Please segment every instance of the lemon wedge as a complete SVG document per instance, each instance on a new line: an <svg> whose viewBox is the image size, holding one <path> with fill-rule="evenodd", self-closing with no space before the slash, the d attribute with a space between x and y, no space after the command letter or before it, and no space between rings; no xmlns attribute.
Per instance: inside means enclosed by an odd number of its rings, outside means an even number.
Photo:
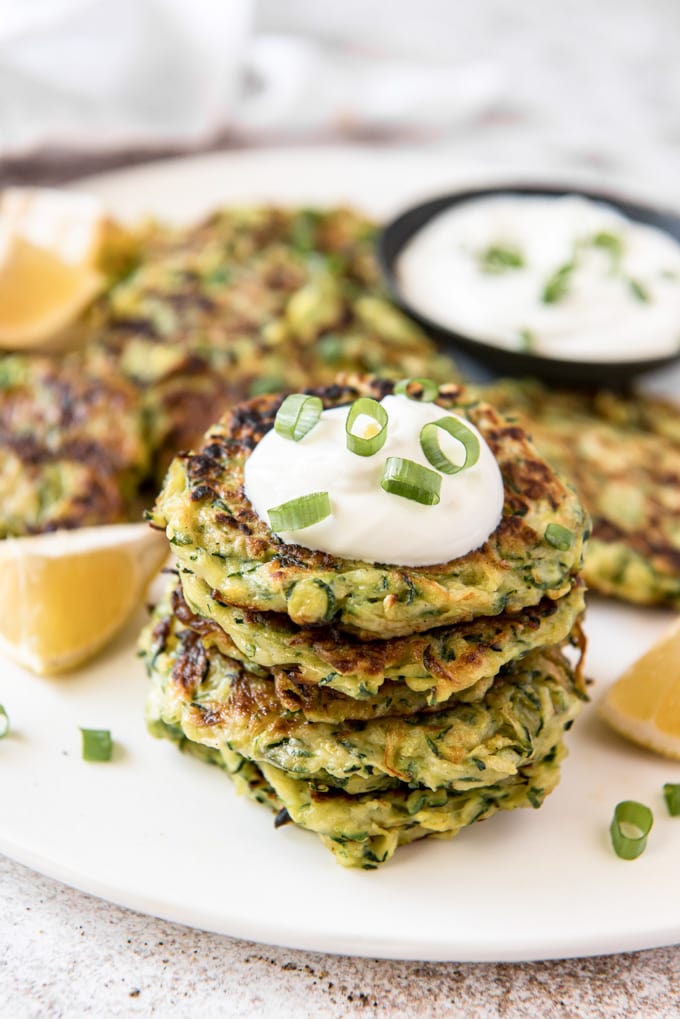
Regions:
<svg viewBox="0 0 680 1019"><path fill-rule="evenodd" d="M599 705L600 716L622 735L643 746L668 757L680 759L680 618L665 636L626 670L607 692Z"/></svg>
<svg viewBox="0 0 680 1019"><path fill-rule="evenodd" d="M38 247L16 234L7 240L0 262L0 347L13 350L44 349L68 345L67 329L81 314L102 288L103 276L87 266L72 265L61 260L49 250Z"/></svg>
<svg viewBox="0 0 680 1019"><path fill-rule="evenodd" d="M44 188L10 188L0 193L0 347L13 350L46 349L75 345L83 337L70 329L105 285L106 275L110 268L128 257L131 242L126 232L104 216L101 204L96 198L83 194Z"/></svg>
<svg viewBox="0 0 680 1019"><path fill-rule="evenodd" d="M154 531L144 524L121 524L85 528L34 536L4 539L0 544L0 648L22 665L40 674L52 674L70 669L94 655L123 625L144 596L149 583L168 555L166 535Z"/></svg>

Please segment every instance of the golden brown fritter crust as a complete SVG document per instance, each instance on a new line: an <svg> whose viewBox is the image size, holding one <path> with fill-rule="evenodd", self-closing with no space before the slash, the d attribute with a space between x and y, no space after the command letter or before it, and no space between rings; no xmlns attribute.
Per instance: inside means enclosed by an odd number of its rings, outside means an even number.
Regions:
<svg viewBox="0 0 680 1019"><path fill-rule="evenodd" d="M344 708L353 709L347 698L335 695L336 710L327 720L311 722L301 711L288 711L280 701L271 674L254 672L206 644L200 634L173 619L169 631L163 626L161 638L153 622L141 645L152 682L150 710L168 724L179 727L190 740L215 748L222 746L260 764L270 764L290 775L356 793L395 786L399 782L432 789L484 787L516 774L518 769L547 755L576 715L584 696L577 676L557 647L538 649L506 666L478 701L465 702L453 697L435 710L357 720L344 717Z"/></svg>
<svg viewBox="0 0 680 1019"><path fill-rule="evenodd" d="M584 588L578 582L568 594L557 600L548 598L518 613L506 613L389 640L363 641L335 627L298 627L286 615L261 612L224 605L210 597L210 593L194 575L183 573L180 584L171 592L170 603L174 616L203 636L204 642L251 666L271 669L290 706L302 708L308 717L325 703L324 692L337 691L359 701L350 717L373 717L379 713L403 713L412 702L420 708L437 704L455 695L470 700L479 697L500 667L538 647L563 644L584 608Z"/></svg>

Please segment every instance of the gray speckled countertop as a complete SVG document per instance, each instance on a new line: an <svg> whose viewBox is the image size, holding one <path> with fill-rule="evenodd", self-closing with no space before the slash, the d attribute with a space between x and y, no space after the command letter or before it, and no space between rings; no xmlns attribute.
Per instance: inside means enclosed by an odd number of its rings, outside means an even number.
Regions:
<svg viewBox="0 0 680 1019"><path fill-rule="evenodd" d="M0 857L0 1016L4 1019L70 1019L82 1016L202 1017L315 1017L449 1016L560 1019L567 1017L638 1017L666 1019L680 1015L680 946L618 956L523 964L469 964L396 962L331 956L266 946L197 931L124 910L54 882Z"/></svg>

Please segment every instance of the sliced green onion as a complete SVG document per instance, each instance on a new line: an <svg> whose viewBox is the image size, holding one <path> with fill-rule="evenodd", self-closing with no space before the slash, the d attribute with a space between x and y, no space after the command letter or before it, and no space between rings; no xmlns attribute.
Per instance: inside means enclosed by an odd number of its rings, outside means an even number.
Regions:
<svg viewBox="0 0 680 1019"><path fill-rule="evenodd" d="M274 532L297 530L303 529L323 520L331 514L331 507L328 493L324 492L312 493L295 498L268 510L271 528Z"/></svg>
<svg viewBox="0 0 680 1019"><path fill-rule="evenodd" d="M666 783L663 787L664 796L668 811L671 816L680 816L680 784Z"/></svg>
<svg viewBox="0 0 680 1019"><path fill-rule="evenodd" d="M552 523L546 526L544 534L546 542L561 551L566 551L570 549L574 540L574 535L569 529L557 524Z"/></svg>
<svg viewBox="0 0 680 1019"><path fill-rule="evenodd" d="M91 729L81 728L82 740L82 756L84 760L94 762L106 762L111 760L113 749L113 741L109 730Z"/></svg>
<svg viewBox="0 0 680 1019"><path fill-rule="evenodd" d="M403 395L411 399L418 400L422 402L431 402L435 400L439 394L439 385L430 379L423 377L414 377L401 380L394 385L394 395ZM420 391L412 391L412 387L419 387Z"/></svg>
<svg viewBox="0 0 680 1019"><path fill-rule="evenodd" d="M354 453L361 456L372 456L384 446L387 436L388 415L384 408L374 399L364 397L356 400L349 411L345 425L347 448ZM352 430L357 418L362 415L370 416L379 428L373 435L366 437L354 434Z"/></svg>
<svg viewBox="0 0 680 1019"><path fill-rule="evenodd" d="M542 296L543 303L555 303L563 299L566 295L569 289L572 274L576 266L573 261L565 264L558 268L546 282Z"/></svg>
<svg viewBox="0 0 680 1019"><path fill-rule="evenodd" d="M605 250L609 253L613 264L618 267L624 252L624 243L621 236L609 231L601 231L592 236L592 244Z"/></svg>
<svg viewBox="0 0 680 1019"><path fill-rule="evenodd" d="M452 416L446 416L424 425L420 433L420 442L422 450L430 464L438 470L447 475L452 475L474 465L478 460L480 452L480 446L478 438L462 420ZM440 429L446 432L461 443L465 451L465 459L461 465L456 464L447 457L440 448L438 433Z"/></svg>
<svg viewBox="0 0 680 1019"><path fill-rule="evenodd" d="M628 280L629 286L632 293L640 302L649 303L651 299L649 292L639 281L631 277Z"/></svg>
<svg viewBox="0 0 680 1019"><path fill-rule="evenodd" d="M532 351L536 345L536 336L534 332L528 328L524 328L519 331L518 335L519 341L519 349L525 352Z"/></svg>
<svg viewBox="0 0 680 1019"><path fill-rule="evenodd" d="M274 427L276 432L283 437L295 441L299 441L318 423L322 410L322 402L320 398L303 394L291 394L285 398L276 415Z"/></svg>
<svg viewBox="0 0 680 1019"><path fill-rule="evenodd" d="M501 273L509 269L518 269L524 267L525 261L523 254L519 249L499 246L491 246L480 254L480 267L483 272L490 273Z"/></svg>
<svg viewBox="0 0 680 1019"><path fill-rule="evenodd" d="M4 738L8 735L10 728L9 718L3 705L0 704L0 739Z"/></svg>
<svg viewBox="0 0 680 1019"><path fill-rule="evenodd" d="M622 801L616 805L610 828L611 841L615 852L622 859L631 860L640 856L645 850L648 836L653 824L653 813L647 806L635 801Z"/></svg>
<svg viewBox="0 0 680 1019"><path fill-rule="evenodd" d="M440 501L441 476L433 471L411 460L398 457L389 457L386 462L382 480L381 487L386 491L425 505L437 505Z"/></svg>

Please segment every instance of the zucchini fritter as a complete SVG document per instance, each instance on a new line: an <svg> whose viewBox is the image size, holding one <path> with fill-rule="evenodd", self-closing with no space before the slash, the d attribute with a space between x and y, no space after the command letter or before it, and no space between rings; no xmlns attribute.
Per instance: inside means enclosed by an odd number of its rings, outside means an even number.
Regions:
<svg viewBox="0 0 680 1019"><path fill-rule="evenodd" d="M192 227L156 226L147 231L140 266L106 295L93 316L96 353L144 391L152 448L156 451L159 481L172 455L191 446L226 407L255 394L330 383L340 370L379 372L389 378L428 375L442 381L456 377L452 360L438 353L432 341L386 299L374 255L375 225L356 212L341 208L327 210L239 207L220 211Z"/></svg>
<svg viewBox="0 0 680 1019"><path fill-rule="evenodd" d="M375 226L351 210L292 210L264 208L222 210L196 226L175 228L145 223L136 230L133 247L139 248L138 265L130 272L129 251L107 250L107 268L120 275L80 325L87 340L81 351L47 356L4 355L0 362L0 537L136 519L175 452L190 447L227 406L258 392L329 382L339 368L382 371L390 377L429 375L441 380L455 378L454 366L419 329L388 302L379 283L374 251Z"/></svg>
<svg viewBox="0 0 680 1019"><path fill-rule="evenodd" d="M282 397L262 396L233 409L208 432L198 454L182 454L173 461L151 518L154 526L165 529L182 568L198 575L226 604L285 614L301 626L332 623L363 638L398 636L538 604L544 597L557 599L568 593L580 568L589 522L575 493L566 487L539 456L520 427L506 422L490 405L469 399L463 386L441 386L438 404L468 417L487 439L502 472L505 489L504 514L498 527L481 548L446 564L415 568L352 561L282 542L255 513L243 493L244 464L252 449L273 424ZM312 390L327 407L344 405L365 394L379 400L392 391L392 382L357 376L335 386ZM546 540L546 527L555 523L571 532L571 547L561 552Z"/></svg>
<svg viewBox="0 0 680 1019"><path fill-rule="evenodd" d="M293 822L318 834L322 842L343 866L374 869L388 859L398 847L426 837L450 838L475 821L484 820L499 811L530 807L536 810L559 783L560 763L566 753L561 742L542 759L520 769L516 775L485 787L461 791L441 789L430 791L418 789L410 791L403 786L380 793L352 797L336 790L319 791L306 782L289 777L270 765L262 765L259 770Z"/></svg>
<svg viewBox="0 0 680 1019"><path fill-rule="evenodd" d="M342 790L317 788L313 782L290 777L272 765L258 765L227 749L220 752L189 740L180 729L158 720L150 724L152 734L175 741L182 750L226 769L239 792L277 812L276 825L281 826L289 821L316 834L343 866L374 869L389 859L398 847L423 838L451 838L476 821L486 819L498 811L530 807L536 810L559 783L561 762L566 754L563 742L559 743L541 760L522 767L516 775L489 786L461 791L412 789L402 784L394 788L353 796Z"/></svg>
<svg viewBox="0 0 680 1019"><path fill-rule="evenodd" d="M161 630L150 627L145 651L152 685L147 706L150 719L180 728L189 740L218 749L225 748L260 764L270 764L294 778L301 778L354 794L395 787L399 782L434 790L441 788L461 790L490 785L517 774L520 768L547 755L576 716L583 693L577 677L557 649L533 651L504 668L481 700L470 704L453 699L439 706L436 712L379 718L368 721L309 722L302 711L285 711L270 675L259 676L211 647L205 647L196 631L180 629L173 620L168 628L161 619ZM339 703L351 704L351 700L338 695Z"/></svg>
<svg viewBox="0 0 680 1019"><path fill-rule="evenodd" d="M73 353L61 358L5 356L0 363L0 538L82 526L120 522L132 517L138 486L148 471L148 450L144 432L142 401L136 388L119 376L95 372L81 354Z"/></svg>
<svg viewBox="0 0 680 1019"><path fill-rule="evenodd" d="M537 383L505 381L483 389L483 395L508 413L516 414L552 466L572 481L592 519L593 531L586 552L584 575L587 584L596 591L639 604L668 604L680 609L680 409L671 403L639 394L626 397L602 390L591 394L549 390Z"/></svg>
<svg viewBox="0 0 680 1019"><path fill-rule="evenodd" d="M557 600L545 598L537 605L515 614L505 613L413 635L384 640L359 641L355 636L331 627L298 627L284 614L257 612L219 602L199 578L185 571L172 595L173 612L184 624L202 634L205 644L214 644L221 652L248 665L272 669L282 690L307 707L317 702L318 688L339 691L366 704L367 713L350 717L369 717L385 699L385 682L393 696L389 713L397 713L394 690L400 691L399 704L435 705L453 695L473 700L486 679L489 683L502 666L535 648L561 644L570 634L576 617L584 611L584 587L577 582L568 594ZM409 700L408 693L419 695Z"/></svg>

